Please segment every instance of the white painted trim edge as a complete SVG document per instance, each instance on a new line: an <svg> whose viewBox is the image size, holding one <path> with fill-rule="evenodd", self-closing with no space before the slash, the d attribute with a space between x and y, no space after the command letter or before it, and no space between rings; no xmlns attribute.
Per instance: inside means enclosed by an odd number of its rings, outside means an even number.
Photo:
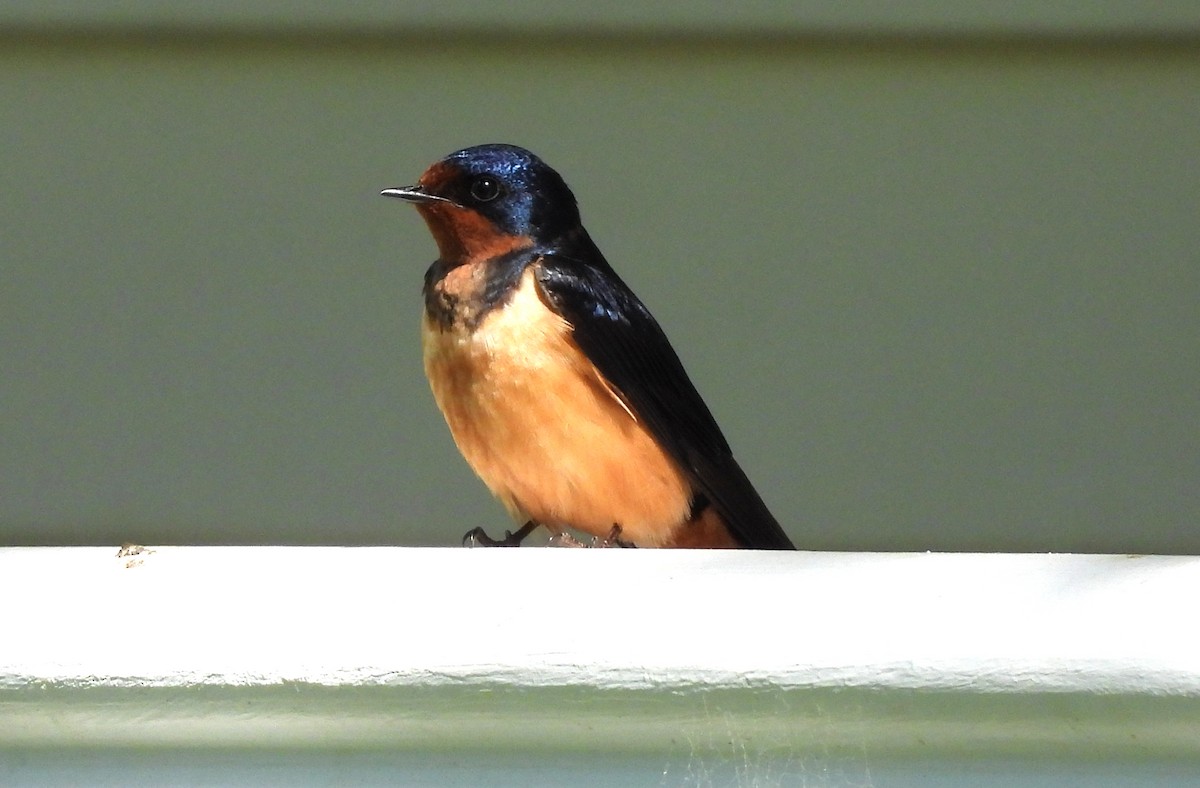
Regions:
<svg viewBox="0 0 1200 788"><path fill-rule="evenodd" d="M517 550L380 548L157 547L133 557L118 557L116 548L0 548L0 599L9 600L0 659L0 684L37 680L166 686L202 683L253 684L299 681L330 685L495 682L520 686L575 685L633 688L670 685L938 688L991 692L1066 691L1200 695L1200 648L1193 608L1200 595L1200 558L1049 555L866 554L528 549Z"/></svg>
<svg viewBox="0 0 1200 788"><path fill-rule="evenodd" d="M726 709L709 723L789 736L805 724L891 724L850 738L879 742L934 736L967 743L1007 719L1008 735L1049 742L1082 736L1094 744L1125 741L1131 728L1174 752L1200 753L1200 651L1193 608L1200 595L1200 558L1056 555L846 554L644 550L159 547L120 558L115 548L0 548L0 597L6 605L0 651L0 745L127 742L269 741L440 742L458 736L524 735L538 728L579 744L619 738L628 746L663 744L713 703ZM1069 734L1056 721L1064 695L1073 698ZM1115 697L1125 722L1114 722ZM629 699L658 698L648 707Z"/></svg>

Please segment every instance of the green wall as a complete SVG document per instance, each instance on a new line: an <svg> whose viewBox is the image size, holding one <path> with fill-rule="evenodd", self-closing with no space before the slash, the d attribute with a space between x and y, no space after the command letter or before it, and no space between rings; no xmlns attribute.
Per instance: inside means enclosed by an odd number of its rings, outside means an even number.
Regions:
<svg viewBox="0 0 1200 788"><path fill-rule="evenodd" d="M857 28L684 23L672 16L663 30L637 18L594 30L568 18L536 33L459 34L444 18L372 27L335 19L309 29L271 20L75 20L17 11L0 34L0 217L0 543L454 543L471 526L502 532L506 518L456 453L422 377L417 332L421 277L435 250L415 211L377 196L380 188L411 183L431 160L464 145L501 140L531 147L565 175L602 250L659 317L756 485L799 544L818 549L1200 552L1200 33L1171 16L1149 25L1062 23L1045 36L1021 26L876 35L869 18Z"/></svg>

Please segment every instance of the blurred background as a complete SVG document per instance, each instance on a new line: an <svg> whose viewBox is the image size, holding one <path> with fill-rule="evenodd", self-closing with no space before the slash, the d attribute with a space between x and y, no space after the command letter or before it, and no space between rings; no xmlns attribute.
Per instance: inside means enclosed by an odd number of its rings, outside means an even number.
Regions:
<svg viewBox="0 0 1200 788"><path fill-rule="evenodd" d="M756 486L799 545L810 549L1200 552L1200 9L1195 2L1095 3L1068 11L1034 3L786 4L663 3L562 6L540 3L110 3L9 1L0 12L0 544L232 543L453 545L474 525L500 534L508 520L456 452L422 374L418 333L421 278L436 249L414 210L377 192L413 182L428 164L458 147L499 140L531 148L562 173L579 197L586 224L609 260L658 316Z"/></svg>

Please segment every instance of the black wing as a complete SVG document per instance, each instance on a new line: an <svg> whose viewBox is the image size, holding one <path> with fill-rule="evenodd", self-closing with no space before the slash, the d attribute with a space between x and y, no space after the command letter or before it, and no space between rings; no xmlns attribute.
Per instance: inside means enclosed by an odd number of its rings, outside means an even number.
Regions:
<svg viewBox="0 0 1200 788"><path fill-rule="evenodd" d="M583 249L573 253L547 252L536 266L537 280L549 305L572 325L575 341L658 441L689 475L693 484L717 510L735 538L745 547L764 549L795 549L793 544L772 515L732 455L727 442L657 322L629 287L614 273L588 238L583 238Z"/></svg>

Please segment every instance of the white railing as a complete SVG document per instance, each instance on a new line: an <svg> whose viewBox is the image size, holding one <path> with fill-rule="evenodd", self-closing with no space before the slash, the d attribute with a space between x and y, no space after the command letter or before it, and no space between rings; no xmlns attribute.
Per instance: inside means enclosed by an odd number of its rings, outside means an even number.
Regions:
<svg viewBox="0 0 1200 788"><path fill-rule="evenodd" d="M116 548L15 548L0 550L0 585L5 631L0 647L0 753L111 752L126 748L322 751L528 754L533 761L561 758L564 777L577 767L602 783L603 764L651 764L672 782L701 762L710 780L727 766L735 778L783 776L791 766L846 758L866 775L873 759L981 757L1200 759L1200 642L1193 611L1200 596L1200 558L1131 556L781 553L652 550L160 547L118 557ZM62 765L27 755L24 764Z"/></svg>

